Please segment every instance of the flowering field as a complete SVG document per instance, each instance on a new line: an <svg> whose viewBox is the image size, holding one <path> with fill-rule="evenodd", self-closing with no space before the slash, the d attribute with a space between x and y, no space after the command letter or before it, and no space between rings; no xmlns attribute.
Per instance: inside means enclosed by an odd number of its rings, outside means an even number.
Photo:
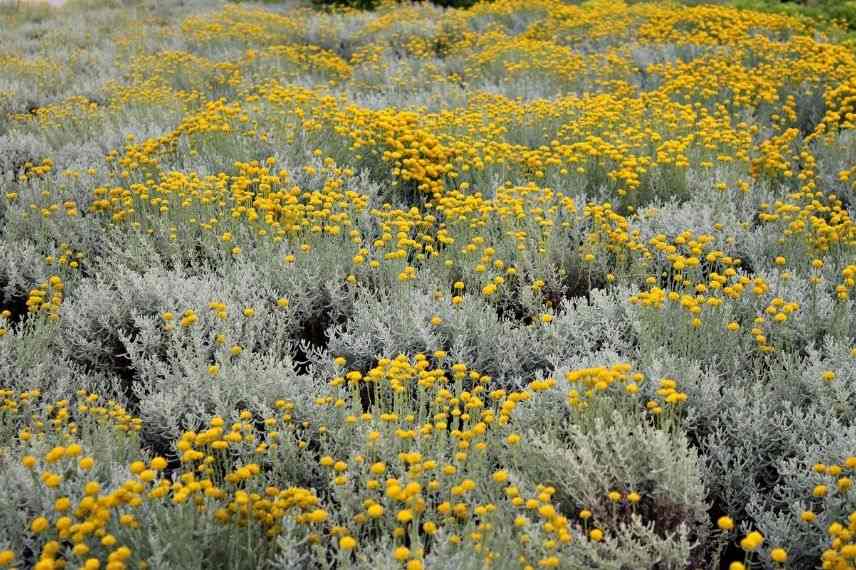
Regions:
<svg viewBox="0 0 856 570"><path fill-rule="evenodd" d="M194 0L134 3L78 0L61 7L0 8L0 567L48 569L513 569L856 568L856 184L856 54L838 29L794 17L715 6L594 0L576 5L549 0L498 0L463 10L386 3L375 12L319 11L307 4L224 4Z"/></svg>

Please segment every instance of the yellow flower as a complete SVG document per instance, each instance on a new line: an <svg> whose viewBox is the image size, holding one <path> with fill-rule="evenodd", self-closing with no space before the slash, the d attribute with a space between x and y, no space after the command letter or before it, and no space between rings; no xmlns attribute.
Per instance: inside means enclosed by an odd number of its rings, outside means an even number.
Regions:
<svg viewBox="0 0 856 570"><path fill-rule="evenodd" d="M765 539L762 534L756 531L752 531L745 537L740 541L740 546L743 550L748 551L753 551L759 549Z"/></svg>
<svg viewBox="0 0 856 570"><path fill-rule="evenodd" d="M731 518L727 516L722 516L717 521L717 525L720 529L725 531L729 531L733 530L734 526L734 522Z"/></svg>
<svg viewBox="0 0 856 570"><path fill-rule="evenodd" d="M788 555L786 550L782 548L773 548L770 553L771 559L775 562L780 563L785 563L788 559Z"/></svg>
<svg viewBox="0 0 856 570"><path fill-rule="evenodd" d="M65 454L65 447L55 447L45 455L45 461L48 463L53 463L61 459Z"/></svg>
<svg viewBox="0 0 856 570"><path fill-rule="evenodd" d="M50 525L50 523L46 517L40 516L33 520L31 524L31 529L34 533L38 534L46 530Z"/></svg>
<svg viewBox="0 0 856 570"><path fill-rule="evenodd" d="M71 500L67 497L59 497L54 503L54 509L59 512L63 512L67 510L71 507Z"/></svg>
<svg viewBox="0 0 856 570"><path fill-rule="evenodd" d="M354 549L357 545L357 541L353 537L349 536L344 536L339 540L339 545L342 550L349 551Z"/></svg>
<svg viewBox="0 0 856 570"><path fill-rule="evenodd" d="M403 561L409 558L411 554L409 549L404 546L399 546L394 550L393 555L394 558L399 561Z"/></svg>
<svg viewBox="0 0 856 570"><path fill-rule="evenodd" d="M63 479L62 476L54 473L46 472L42 474L42 480L47 487L52 488L57 488L61 484Z"/></svg>
<svg viewBox="0 0 856 570"><path fill-rule="evenodd" d="M590 538L595 542L599 542L604 539L603 538L604 535L602 530L600 529L594 528L590 533Z"/></svg>

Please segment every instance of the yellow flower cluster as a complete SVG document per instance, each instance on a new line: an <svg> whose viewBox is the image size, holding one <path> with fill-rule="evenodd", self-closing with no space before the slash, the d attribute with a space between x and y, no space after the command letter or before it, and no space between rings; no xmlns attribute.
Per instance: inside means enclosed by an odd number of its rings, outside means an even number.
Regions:
<svg viewBox="0 0 856 570"><path fill-rule="evenodd" d="M306 528L309 543L331 543L346 553L359 548L359 537L387 531L394 542L393 557L410 569L418 566L434 534L447 533L452 543L480 554L488 564L494 558L494 532L511 527L521 545L521 566L554 567L560 559L557 550L575 540L603 541L604 529L578 530L553 499L557 489L545 483L529 489L517 482L514 450L526 443L515 431L515 410L537 394L556 390L555 380L536 380L520 392L490 389L491 379L459 363L433 367L432 361L445 362L445 355L385 358L365 374L352 370L330 379L328 394L315 400L319 410L334 409L334 423L319 425L294 417L295 403L281 399L275 403L276 414L261 419L244 409L231 424L216 416L202 430L185 432L176 442L177 460L174 465L159 455L147 461L133 459L127 464L128 479L107 489L93 475L99 464L92 456L90 420L109 427L127 443L142 425L114 402L103 403L97 395L79 392L76 405L65 400L40 407L40 392L1 391L4 415L21 426L18 435L21 464L32 473L52 499L52 511L35 515L29 529L44 541L34 567L43 570L61 567L72 561L93 569L102 563L115 570L145 563L129 539L146 526L151 508L181 509L185 505L213 524L260 528L271 540L282 532L285 517ZM323 451L344 436L355 443L352 453L341 456L321 455L317 464L330 481L331 497L342 511L331 512L312 490L296 487L281 488L270 483L269 472L294 453L305 460L314 454L306 435L314 431ZM626 365L569 371L567 380L602 392L615 382L624 383L627 394L641 379ZM611 491L608 500L636 505L641 499L640 493ZM658 394L672 403L675 381L664 378ZM544 543L530 543L529 534L538 525L544 532ZM579 516L587 529L592 514L583 508ZM503 465L495 465L496 457L506 457Z"/></svg>
<svg viewBox="0 0 856 570"><path fill-rule="evenodd" d="M836 570L853 568L856 557L856 534L856 512L853 508L852 492L854 472L856 468L856 457L850 456L837 464L815 464L813 469L821 481L811 490L813 508L802 512L800 516L803 523L812 525L819 524L818 517L829 522L824 530L828 537L829 545L820 558L824 569Z"/></svg>
<svg viewBox="0 0 856 570"><path fill-rule="evenodd" d="M26 303L28 313L35 313L46 314L50 320L54 321L59 320L59 313L60 307L63 301L64 283L59 276L53 275L49 279L30 291Z"/></svg>
<svg viewBox="0 0 856 570"><path fill-rule="evenodd" d="M475 556L488 568L511 552L522 569L561 567L576 544L605 549L619 531L595 504L574 504L555 481L529 476L524 449L534 443L523 412L586 426L617 411L673 434L692 403L693 387L676 373L648 372L655 351L765 371L806 348L805 330L844 334L856 279L856 221L852 218L856 173L852 145L856 119L856 53L802 19L727 7L596 0L575 6L559 0L497 0L461 10L385 2L374 13L296 7L283 12L239 5L183 12L179 22L131 23L104 40L116 54L117 74L81 95L66 71L89 64L83 52L44 42L57 59L17 52L0 55L0 74L15 78L0 94L1 124L44 143L50 158L15 150L2 165L4 239L31 240L41 272L26 273L19 306L1 311L0 350L24 337L31 323L54 334L79 281L90 277L87 254L136 245L166 261L222 269L268 260L285 281L335 253L325 290L357 295L418 293L436 304L417 326L437 344L365 357L360 366L336 357L329 379L306 402L242 400L237 409L201 409L196 421L141 443L142 421L118 403L81 391L75 400L43 401L41 391L0 388L1 458L30 473L37 499L25 504L27 551L0 550L0 567L146 569L152 553L143 533L170 521L224 537L244 536L266 557L286 534L340 569L380 543L400 568L421 570L438 543ZM532 342L565 343L571 323L565 308L595 310L594 289L602 289L631 325L635 352L579 368L534 372L521 384L503 383L450 357L456 317L488 312ZM215 297L151 308L155 325L146 342L202 347L201 375L216 389L263 340L240 336L265 319L315 319L297 292L269 290L251 301ZM823 568L852 568L856 555L856 514L844 513L830 499L850 500L853 460L821 467L802 522L829 519ZM733 519L722 517L718 529L744 551L749 565L762 555L781 566L794 554L755 530L736 538ZM599 495L615 514L647 516L647 490L630 481L615 481ZM153 118L151 129L98 139L101 134ZM834 390L847 375L833 369L814 374ZM97 153L67 160L78 140ZM24 93L48 93L39 105L20 104ZM791 284L804 278L809 298L800 298Z"/></svg>

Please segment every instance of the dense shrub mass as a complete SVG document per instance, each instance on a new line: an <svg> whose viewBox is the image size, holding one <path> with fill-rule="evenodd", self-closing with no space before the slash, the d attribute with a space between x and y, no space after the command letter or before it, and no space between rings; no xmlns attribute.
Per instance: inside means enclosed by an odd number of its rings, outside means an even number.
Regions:
<svg viewBox="0 0 856 570"><path fill-rule="evenodd" d="M856 568L856 235L856 55L831 28L817 29L807 19L726 7L598 0L572 5L553 0L499 0L459 11L426 4L382 4L375 12L317 11L310 3L267 5L162 0L126 5L79 0L59 9L18 7L0 15L0 568L212 568L521 569Z"/></svg>
<svg viewBox="0 0 856 570"><path fill-rule="evenodd" d="M735 0L734 4L739 7L760 10L765 10L794 15L800 15L815 19L819 21L835 22L851 30L856 30L856 2L852 0Z"/></svg>

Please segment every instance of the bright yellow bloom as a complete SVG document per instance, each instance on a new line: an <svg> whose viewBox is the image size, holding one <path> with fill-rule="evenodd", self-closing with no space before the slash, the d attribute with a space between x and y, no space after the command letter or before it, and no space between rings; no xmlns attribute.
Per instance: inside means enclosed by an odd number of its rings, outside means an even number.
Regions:
<svg viewBox="0 0 856 570"><path fill-rule="evenodd" d="M50 523L46 517L40 516L33 520L31 524L31 529L34 533L38 534L50 527Z"/></svg>

